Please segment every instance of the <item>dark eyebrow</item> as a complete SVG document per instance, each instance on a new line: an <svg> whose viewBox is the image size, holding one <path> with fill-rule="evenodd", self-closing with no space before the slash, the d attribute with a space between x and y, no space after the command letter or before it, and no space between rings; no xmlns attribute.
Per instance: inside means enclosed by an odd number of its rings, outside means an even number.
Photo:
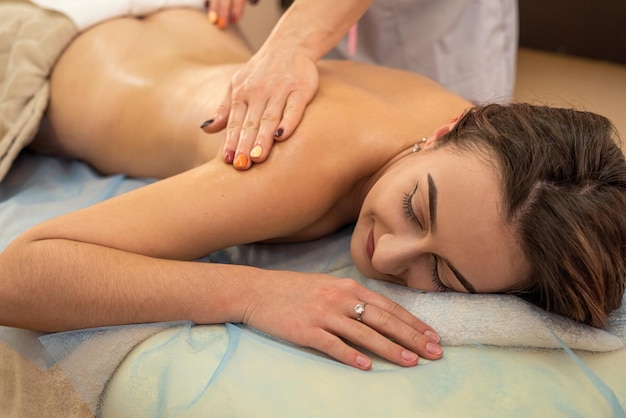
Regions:
<svg viewBox="0 0 626 418"><path fill-rule="evenodd" d="M436 225L437 189L435 184L430 174L427 174L428 188L428 203L429 207L430 227L430 231L434 232Z"/></svg>
<svg viewBox="0 0 626 418"><path fill-rule="evenodd" d="M437 200L437 189L433 179L430 174L427 174L428 186L428 192L429 200L428 204L429 208L429 217L430 223L429 227L432 232L434 232L436 226ZM472 284L447 260L443 259L453 273L464 288L470 293L476 293L476 291Z"/></svg>

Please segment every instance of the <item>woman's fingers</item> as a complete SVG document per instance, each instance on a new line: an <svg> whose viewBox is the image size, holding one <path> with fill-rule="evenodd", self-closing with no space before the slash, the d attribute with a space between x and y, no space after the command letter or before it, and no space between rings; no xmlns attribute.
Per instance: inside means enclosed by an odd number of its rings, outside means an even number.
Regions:
<svg viewBox="0 0 626 418"><path fill-rule="evenodd" d="M349 345L346 341L363 348L391 362L406 367L417 366L420 357L435 361L443 356L443 351L439 343L439 337L435 331L398 304L377 293L367 290L359 293L360 299L350 303L340 302L341 312L340 316L326 322L322 327L326 334L307 342L313 347L349 365L365 370L371 368L371 360L356 348Z"/></svg>
<svg viewBox="0 0 626 418"><path fill-rule="evenodd" d="M286 271L290 278L271 277L281 285L267 292L267 286L245 306L245 314L242 318L242 322L275 336L297 344L318 350L346 364L367 371L373 362L359 347L403 367L415 366L421 357L433 360L441 358L443 352L438 343L439 338L432 328L425 324L399 305L386 297L364 287L353 279L338 279L323 275L310 276Z"/></svg>
<svg viewBox="0 0 626 418"><path fill-rule="evenodd" d="M343 340L334 334L320 329L318 335L312 335L313 338L311 343L306 345L326 354L339 361L350 366L363 370L370 370L372 365L372 360L367 356L348 344Z"/></svg>
<svg viewBox="0 0 626 418"><path fill-rule="evenodd" d="M394 363L406 366L411 366L417 364L418 356L433 360L440 358L444 352L438 343L439 337L428 327L420 330L386 310L370 303L365 305L364 311L361 315L361 322L353 323L337 324L348 327L339 331L346 339L367 349ZM433 332L432 336L425 334L427 330ZM415 320L421 324L421 320Z"/></svg>
<svg viewBox="0 0 626 418"><path fill-rule="evenodd" d="M435 360L441 358L443 351L440 346L431 339L397 318L391 316L374 305L366 304L365 310L361 315L361 322L348 316L344 316L342 320L336 321L317 335L311 334L305 344L326 354L348 365L364 370L369 370L372 363L371 359L356 348L350 345L346 341L350 342L371 352L389 361L404 367L411 367L417 365L420 357ZM379 326L386 326L391 329L377 330ZM399 339L395 339L392 335L397 335ZM368 322L375 324L371 327Z"/></svg>
<svg viewBox="0 0 626 418"><path fill-rule="evenodd" d="M397 303L377 293L367 290L358 293L359 300L352 304L341 302L344 313L340 319L328 323L326 327L327 331L368 350L392 362L406 367L416 365L420 357L435 360L441 358L443 351L439 343L439 337L435 331ZM361 368L362 363L356 363L359 358L354 350L343 347L334 342L324 350L330 355L353 366Z"/></svg>

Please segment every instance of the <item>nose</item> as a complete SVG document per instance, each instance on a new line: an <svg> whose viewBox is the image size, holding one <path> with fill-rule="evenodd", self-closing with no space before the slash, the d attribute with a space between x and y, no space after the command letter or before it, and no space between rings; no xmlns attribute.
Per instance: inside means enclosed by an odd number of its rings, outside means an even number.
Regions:
<svg viewBox="0 0 626 418"><path fill-rule="evenodd" d="M397 277L401 277L414 268L428 260L429 253L427 249L426 239L422 238L418 238L409 234L393 234L389 233L381 236L375 244L375 250L372 257L372 265L379 272Z"/></svg>

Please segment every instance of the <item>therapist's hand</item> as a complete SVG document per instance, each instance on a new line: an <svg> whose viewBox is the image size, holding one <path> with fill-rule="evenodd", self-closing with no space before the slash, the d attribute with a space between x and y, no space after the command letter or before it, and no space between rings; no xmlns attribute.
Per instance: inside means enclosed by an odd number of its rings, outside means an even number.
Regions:
<svg viewBox="0 0 626 418"><path fill-rule="evenodd" d="M272 50L261 48L247 63L234 74L227 95L212 118L201 127L210 134L226 128L226 136L223 152L223 160L240 170L245 170L251 167L253 163L263 162L268 156L275 141L281 141L289 138L300 122L305 109L316 93L319 83L319 75L316 62L304 54L276 48Z"/></svg>
<svg viewBox="0 0 626 418"><path fill-rule="evenodd" d="M246 3L254 4L258 3L258 0L211 0L205 2L208 9L208 15L207 17L210 23L214 24L221 29L225 29L229 24L236 23L240 20L243 15L244 9Z"/></svg>

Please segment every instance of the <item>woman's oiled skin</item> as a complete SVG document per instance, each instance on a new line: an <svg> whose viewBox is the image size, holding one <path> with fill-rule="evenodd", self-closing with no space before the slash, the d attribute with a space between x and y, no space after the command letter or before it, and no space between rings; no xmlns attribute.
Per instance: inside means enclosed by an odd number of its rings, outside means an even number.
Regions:
<svg viewBox="0 0 626 418"><path fill-rule="evenodd" d="M510 280L520 280L524 265L514 258L518 250L511 233L497 217L498 181L493 166L476 157L450 156L446 149L431 149L446 123L471 105L431 82L412 74L342 62L320 63L320 89L292 138L274 147L268 160L243 173L224 163L220 154L224 133L208 136L198 128L210 108L218 105L238 64L251 55L233 32L224 33L206 22L205 15L189 10L172 10L141 19L119 19L101 24L78 37L60 59L53 74L49 123L33 148L78 156L105 173L120 172L168 179L39 225L19 237L0 256L0 324L50 331L108 325L185 319L200 323L243 322L275 336L322 351L350 365L368 370L372 361L342 340L348 340L405 367L418 363L414 353L433 360L442 356L431 329L398 305L350 280L339 280L325 275L263 270L242 266L199 263L189 261L230 245L269 240L290 241L317 238L357 219L365 199L364 214L355 231L353 253L357 267L375 277L433 290L430 264L422 260L407 268L382 262L385 232L400 233L403 193L411 193L419 180L421 198L414 197L415 211L424 203L422 184L429 174L436 180L439 196L438 229L417 231L418 224L408 220L403 238L418 243L406 259L429 260L435 250L452 263L480 291L496 290L495 273ZM371 271L362 253L373 224L376 242ZM487 198L464 199L462 208L450 198L476 186ZM398 194L369 195L379 180L398 186ZM447 267L440 264L441 278L445 285L464 292ZM478 236L487 247L471 253L472 259L460 257L464 247L476 249ZM411 153L412 144L433 132L423 151ZM479 282L477 265L494 272L490 282ZM362 324L355 320L354 305L367 302ZM443 225L459 216L467 221L455 224L461 236ZM454 175L460 165L474 174Z"/></svg>

